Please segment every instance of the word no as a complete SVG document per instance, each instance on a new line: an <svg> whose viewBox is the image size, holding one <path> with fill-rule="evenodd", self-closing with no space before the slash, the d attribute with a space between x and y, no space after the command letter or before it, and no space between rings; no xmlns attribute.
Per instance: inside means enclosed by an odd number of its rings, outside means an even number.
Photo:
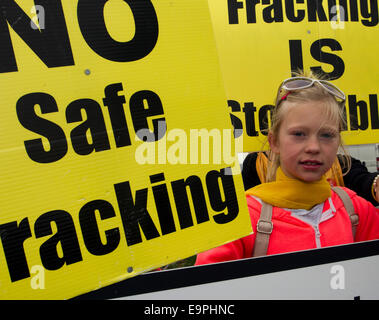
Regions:
<svg viewBox="0 0 379 320"><path fill-rule="evenodd" d="M41 60L49 68L75 65L61 0L52 1L46 0L35 1L37 5L32 9L32 13L38 13L31 20L25 12L12 0L2 0L0 14L0 41L1 45L0 56L0 73L13 72L18 71L17 64L9 31L8 24ZM158 22L155 10L150 0L124 0L129 6L133 14L135 26L135 35L130 41L124 42L115 41L108 33L104 19L104 7L108 0L95 1L91 0L78 0L77 9L77 18L81 33L88 46L97 54L107 60L118 62L128 62L138 60L148 55L155 47L158 37Z"/></svg>

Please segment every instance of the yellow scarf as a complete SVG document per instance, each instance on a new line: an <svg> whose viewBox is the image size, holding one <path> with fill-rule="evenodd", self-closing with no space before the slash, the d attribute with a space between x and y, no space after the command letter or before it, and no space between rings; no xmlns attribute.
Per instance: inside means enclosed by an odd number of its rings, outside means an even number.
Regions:
<svg viewBox="0 0 379 320"><path fill-rule="evenodd" d="M260 184L246 191L246 195L252 195L256 196L265 202L277 207L295 209L304 209L309 210L314 206L325 201L331 194L331 187L324 175L319 181L311 182L304 182L300 180L287 177L279 167L276 173L276 181Z"/></svg>

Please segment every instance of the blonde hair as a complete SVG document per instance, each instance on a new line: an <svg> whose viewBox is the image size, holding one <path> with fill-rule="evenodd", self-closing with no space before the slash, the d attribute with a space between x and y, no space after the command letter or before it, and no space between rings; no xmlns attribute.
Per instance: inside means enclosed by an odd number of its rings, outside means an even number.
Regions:
<svg viewBox="0 0 379 320"><path fill-rule="evenodd" d="M341 132L346 126L346 120L344 102L340 102L331 94L318 83L314 83L311 87L304 89L289 91L282 88L277 95L274 108L272 113L271 126L268 132L276 139L278 139L279 130L284 118L283 106L286 101L294 103L298 102L321 101L326 105L326 117L338 124L338 131L340 144L340 148L345 156L343 158L343 168L347 170L343 173L345 174L351 169L351 159L342 141ZM274 181L276 177L276 171L280 164L280 160L279 155L276 154L269 149L268 156L269 162L267 169L266 182ZM313 73L306 74L302 72L298 72L295 76L306 77L313 79L321 80L322 76L317 75Z"/></svg>

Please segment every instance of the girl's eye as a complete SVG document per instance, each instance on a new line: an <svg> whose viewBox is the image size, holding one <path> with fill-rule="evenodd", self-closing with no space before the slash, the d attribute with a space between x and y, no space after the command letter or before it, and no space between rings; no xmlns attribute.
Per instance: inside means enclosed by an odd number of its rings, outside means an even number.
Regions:
<svg viewBox="0 0 379 320"><path fill-rule="evenodd" d="M331 139L335 137L336 135L335 133L331 132L324 132L326 133L322 133L321 136L323 138L327 139Z"/></svg>
<svg viewBox="0 0 379 320"><path fill-rule="evenodd" d="M291 134L297 137L300 137L305 136L304 132L298 131L296 131Z"/></svg>

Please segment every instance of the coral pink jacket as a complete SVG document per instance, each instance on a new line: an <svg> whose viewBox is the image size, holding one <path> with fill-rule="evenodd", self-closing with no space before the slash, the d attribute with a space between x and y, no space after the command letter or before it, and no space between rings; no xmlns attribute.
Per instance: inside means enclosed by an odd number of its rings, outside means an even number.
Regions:
<svg viewBox="0 0 379 320"><path fill-rule="evenodd" d="M273 231L271 235L267 251L268 255L315 248L346 244L361 241L379 239L379 209L375 208L371 203L360 197L354 192L349 189L344 188L352 200L356 212L359 216L359 222L354 240L352 230L350 219L343 205L342 201L335 192L324 202L323 210L319 224L315 227L302 221L295 217L291 216L291 212L278 207L273 207L272 219L273 225ZM196 265L205 264L251 257L256 235L256 226L260 215L261 203L251 196L247 196L247 202L252 223L254 234L245 237L199 254L196 261Z"/></svg>

